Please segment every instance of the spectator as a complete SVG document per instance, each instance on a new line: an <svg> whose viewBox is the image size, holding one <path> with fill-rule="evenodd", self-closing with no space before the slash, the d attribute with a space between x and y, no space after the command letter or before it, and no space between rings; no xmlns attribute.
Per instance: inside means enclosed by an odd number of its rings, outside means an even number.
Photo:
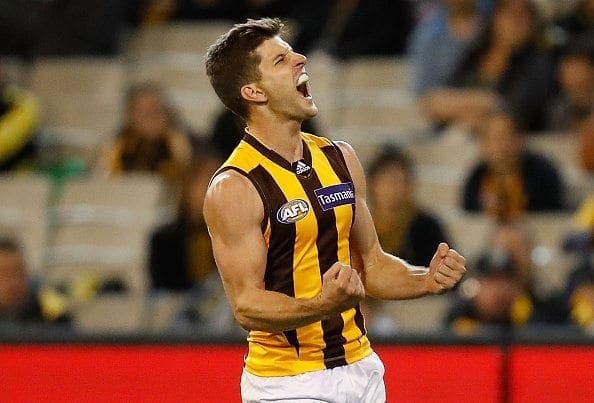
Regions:
<svg viewBox="0 0 594 403"><path fill-rule="evenodd" d="M576 131L580 130L587 118L594 110L594 38L588 35L578 39L567 47L561 57L558 68L558 79L561 89L560 93L551 101L547 115L549 120L547 129L558 131Z"/></svg>
<svg viewBox="0 0 594 403"><path fill-rule="evenodd" d="M545 123L543 116L546 98L551 94L553 69L552 57L538 44L540 19L533 5L527 0L497 0L494 13L489 27L473 47L467 52L467 56L447 82L449 86L431 91L422 99L422 104L429 118L437 124L453 124L473 127L487 114L502 103L508 107L521 128L530 131L542 129Z"/></svg>
<svg viewBox="0 0 594 403"><path fill-rule="evenodd" d="M20 247L15 241L9 238L0 237L0 324L4 323L15 324L40 323L54 321L63 322L67 320L65 316L63 307L58 306L47 298L43 298L44 294L38 291L28 277L25 259Z"/></svg>
<svg viewBox="0 0 594 403"><path fill-rule="evenodd" d="M177 181L190 160L192 151L188 137L176 127L171 108L168 104L161 89L155 83L142 83L131 87L126 96L126 120L123 127L112 142L104 150L101 163L101 169L111 176L132 172L149 172L158 173L171 182Z"/></svg>
<svg viewBox="0 0 594 403"><path fill-rule="evenodd" d="M433 256L435 250L440 242L447 242L447 238L438 220L433 215L417 205L414 196L414 189L413 166L409 158L399 150L392 147L384 147L383 151L371 163L368 171L369 179L369 203L381 245L388 252L401 257L413 265L426 266Z"/></svg>
<svg viewBox="0 0 594 403"><path fill-rule="evenodd" d="M462 59L468 47L478 36L484 17L479 14L475 0L439 0L441 7L435 12L420 22L412 33L409 51L414 69L414 91L419 96L432 89L445 86L449 78Z"/></svg>
<svg viewBox="0 0 594 403"><path fill-rule="evenodd" d="M414 195L414 169L412 161L399 148L390 145L382 147L381 152L369 164L367 172L369 178L368 185L368 202L382 248L389 253L397 255L413 265L426 266L432 258L437 245L441 242L448 242L444 231L439 222L434 216L417 205ZM385 337L393 336L399 332L398 325L387 311L385 301L367 298L361 306L366 318L366 328L371 335Z"/></svg>
<svg viewBox="0 0 594 403"><path fill-rule="evenodd" d="M210 240L202 212L202 207L207 187L211 177L221 162L215 155L204 150L200 156L194 160L186 171L182 186L182 194L179 205L178 216L175 221L160 228L152 235L150 246L150 271L153 288L177 291L188 290L198 285L211 275L216 272L211 247Z"/></svg>
<svg viewBox="0 0 594 403"><path fill-rule="evenodd" d="M563 303L568 313L568 322L577 325L590 333L594 333L594 195L590 195L583 203L576 214L576 226L568 236L565 243L565 250L577 253L578 263L570 275L567 287L563 295Z"/></svg>
<svg viewBox="0 0 594 403"><path fill-rule="evenodd" d="M531 152L524 148L522 135L513 118L505 112L499 111L487 118L480 139L482 160L471 170L464 187L463 208L467 211L483 211L493 217L500 219L518 218L526 211L553 211L563 209L565 196L561 177L553 163L543 156Z"/></svg>
<svg viewBox="0 0 594 403"><path fill-rule="evenodd" d="M458 289L456 301L446 318L447 325L458 334L465 335L473 334L492 326L520 326L530 322L544 321L546 317L546 305L537 298L533 291L533 267L531 257L533 245L529 234L524 226L517 222L502 222L495 225L486 248L474 266L475 270L469 273Z"/></svg>
<svg viewBox="0 0 594 403"><path fill-rule="evenodd" d="M35 137L35 131L39 115L39 108L37 100L31 93L23 89L10 85L3 77L0 63L0 172L18 169L30 169L35 163L36 156Z"/></svg>

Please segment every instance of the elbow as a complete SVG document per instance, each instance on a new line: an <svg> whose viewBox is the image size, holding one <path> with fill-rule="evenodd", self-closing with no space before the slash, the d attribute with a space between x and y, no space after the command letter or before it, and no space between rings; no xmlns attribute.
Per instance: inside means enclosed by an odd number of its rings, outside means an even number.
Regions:
<svg viewBox="0 0 594 403"><path fill-rule="evenodd" d="M254 304L247 301L237 300L233 306L234 317L238 323L244 330L249 331L255 330L256 331L273 331L269 327L264 324L261 317L258 312L254 310Z"/></svg>
<svg viewBox="0 0 594 403"><path fill-rule="evenodd" d="M276 333L287 329L272 320L268 320L260 313L254 310L253 305L243 305L237 304L234 308L234 316L239 325L246 331L258 331Z"/></svg>
<svg viewBox="0 0 594 403"><path fill-rule="evenodd" d="M246 330L253 330L254 324L253 325L252 315L250 315L250 311L249 304L244 302L245 301L238 300L234 301L233 306L233 311L235 319L242 328Z"/></svg>
<svg viewBox="0 0 594 403"><path fill-rule="evenodd" d="M246 331L255 330L253 320L248 316L244 310L238 309L236 308L234 311L234 316L239 325Z"/></svg>

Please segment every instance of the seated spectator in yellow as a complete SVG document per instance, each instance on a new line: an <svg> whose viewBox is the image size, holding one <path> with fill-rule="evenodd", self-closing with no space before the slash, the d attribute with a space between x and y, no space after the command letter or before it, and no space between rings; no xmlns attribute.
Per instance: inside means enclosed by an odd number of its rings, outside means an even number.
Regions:
<svg viewBox="0 0 594 403"><path fill-rule="evenodd" d="M176 220L159 228L152 236L150 244L150 271L152 282L152 288L178 291L191 289L216 272L216 268L211 247L210 239L203 215L203 202L209 182L216 169L220 166L221 162L217 155L204 152L194 159L185 173L182 186L182 191Z"/></svg>
<svg viewBox="0 0 594 403"><path fill-rule="evenodd" d="M160 174L166 179L172 181L178 180L191 158L191 147L188 137L175 124L174 113L171 107L167 102L164 93L156 84L148 82L135 85L130 88L126 97L126 110L125 123L115 138L106 148L103 155L101 168L111 176L123 173L138 172L150 172Z"/></svg>
<svg viewBox="0 0 594 403"><path fill-rule="evenodd" d="M448 242L447 237L437 218L417 204L414 195L413 162L402 152L396 148L387 145L382 151L370 164L368 170L369 181L368 192L371 212L375 223L380 243L385 250L401 257L414 265L425 266L432 258L435 248L442 242Z"/></svg>
<svg viewBox="0 0 594 403"><path fill-rule="evenodd" d="M39 105L33 94L19 87L9 84L2 74L2 67L0 64L0 172L14 170L33 169L35 162L35 151L34 142L35 131L39 117Z"/></svg>
<svg viewBox="0 0 594 403"><path fill-rule="evenodd" d="M565 249L577 255L577 264L570 274L562 302L567 311L567 323L578 326L589 334L594 334L594 195L590 195L583 202L576 214L576 224L565 241Z"/></svg>
<svg viewBox="0 0 594 403"><path fill-rule="evenodd" d="M466 279L459 286L456 301L446 318L446 324L455 332L462 335L471 335L494 326L521 326L530 321L544 320L546 307L535 295L533 288L533 277L534 271L531 255L533 247L530 235L524 226L515 221L496 224L483 252Z"/></svg>
<svg viewBox="0 0 594 403"><path fill-rule="evenodd" d="M499 110L487 118L479 136L481 159L471 170L464 186L463 203L464 210L472 212L483 212L497 219L513 219L521 216L527 211L537 212L562 210L565 206L565 191L563 182L556 166L546 157L529 151L524 145L523 136L511 115Z"/></svg>

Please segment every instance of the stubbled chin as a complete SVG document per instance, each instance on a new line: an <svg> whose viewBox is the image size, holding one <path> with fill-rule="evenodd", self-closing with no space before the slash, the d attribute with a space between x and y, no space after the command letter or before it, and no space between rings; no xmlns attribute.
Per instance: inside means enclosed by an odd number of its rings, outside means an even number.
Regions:
<svg viewBox="0 0 594 403"><path fill-rule="evenodd" d="M314 102L312 101L311 107L310 107L308 111L309 113L309 118L311 118L315 117L318 113L318 108Z"/></svg>

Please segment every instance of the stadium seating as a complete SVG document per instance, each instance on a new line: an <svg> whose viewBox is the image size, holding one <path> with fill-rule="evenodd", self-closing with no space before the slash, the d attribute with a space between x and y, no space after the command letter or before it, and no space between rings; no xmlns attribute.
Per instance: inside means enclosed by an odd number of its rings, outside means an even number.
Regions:
<svg viewBox="0 0 594 403"><path fill-rule="evenodd" d="M50 182L42 177L23 175L1 175L0 180L0 235L13 237L23 245L25 256L28 263L28 269L33 277L42 277L43 257L44 247L47 241L48 233L48 225L45 212L50 202L51 188Z"/></svg>
<svg viewBox="0 0 594 403"><path fill-rule="evenodd" d="M147 237L159 218L163 191L161 182L153 177L135 176L113 180L90 178L68 182L61 196L51 208L51 185L43 178L14 176L0 177L0 234L12 234L23 243L32 274L45 279L49 285L117 279L133 292L122 295L98 295L95 300L78 303L75 308L75 322L82 331L132 331L140 329L158 331L167 327L184 298L174 293L147 301ZM121 55L116 58L42 58L28 65L18 60L3 60L4 71L14 82L25 83L39 98L43 109L42 144L57 152L74 152L92 164L101 145L114 134L121 121L123 96L129 84L152 79L163 85L182 120L198 132L207 134L222 106L212 90L204 72L203 59L207 47L231 25L228 21L196 24L176 23L144 28L128 36ZM368 58L339 61L319 51L307 56L311 88L319 109L320 132L336 140L347 140L355 147L364 167L384 142L401 144L416 164L416 196L420 204L437 213L451 236L453 245L471 260L479 255L493 224L485 215L464 213L460 209L460 197L464 179L470 167L478 159L478 147L471 141L451 143L427 138L428 124L419 110L410 88L411 66L407 58ZM531 214L525 219L535 238L536 286L544 295L561 289L572 263L560 248L561 241L571 226L571 214ZM565 133L548 133L527 138L528 147L547 155L559 165L568 184L571 204L576 205L586 194L594 192L594 179L578 168L575 139ZM446 296L393 303L386 306L401 331L433 331L451 302Z"/></svg>
<svg viewBox="0 0 594 403"><path fill-rule="evenodd" d="M161 181L154 176L134 175L115 179L96 179L72 181L67 184L62 197L54 208L50 209L53 231L53 236L47 249L46 274L48 283L58 285L65 283L72 283L95 277L102 281L115 279L120 281L133 293L144 293L148 286L146 266L147 243L148 237L158 218L158 203L161 191Z"/></svg>
<svg viewBox="0 0 594 403"><path fill-rule="evenodd" d="M14 83L18 85L23 85L26 80L28 71L27 65L17 58L4 56L1 63L1 74L7 82Z"/></svg>
<svg viewBox="0 0 594 403"><path fill-rule="evenodd" d="M125 45L125 54L133 58L165 53L172 52L190 53L203 55L210 44L217 38L230 28L231 23L227 21L211 21L198 24L186 23L174 23L145 27L133 32Z"/></svg>
<svg viewBox="0 0 594 403"><path fill-rule="evenodd" d="M146 80L152 80L161 84L170 96L173 103L180 113L182 120L193 128L199 133L207 133L222 106L212 90L204 70L204 56L209 45L230 27L230 23L222 21L197 25L180 23L145 28L138 31L131 38L127 46L127 53L129 64L130 81L136 82Z"/></svg>
<svg viewBox="0 0 594 403"><path fill-rule="evenodd" d="M337 74L341 78L335 92L338 100L337 112L340 117L336 131L341 137L355 145L362 142L374 144L380 144L388 141L404 143L410 142L422 135L429 128L419 109L409 87L410 67L407 59L389 58L362 58L342 63Z"/></svg>
<svg viewBox="0 0 594 403"><path fill-rule="evenodd" d="M42 125L46 147L62 147L70 149L84 157L90 158L105 141L112 136L120 122L122 114L122 99L125 87L125 68L121 60L109 58L55 58L38 59L31 68L30 89L39 98L42 109Z"/></svg>
<svg viewBox="0 0 594 403"><path fill-rule="evenodd" d="M392 301L385 303L385 311L394 321L399 334L404 334L408 333L417 334L430 334L440 327L444 320L445 316L452 304L452 299L448 296L433 296L414 300Z"/></svg>
<svg viewBox="0 0 594 403"><path fill-rule="evenodd" d="M535 265L535 287L540 294L549 295L562 290L568 275L573 267L573 263L571 257L563 252L562 248L564 239L568 234L573 225L573 216L571 213L541 214L533 214L527 215L526 220L530 233L534 238L534 249L532 253L532 260Z"/></svg>
<svg viewBox="0 0 594 403"><path fill-rule="evenodd" d="M73 312L73 318L75 326L78 332L85 334L113 334L117 335L128 334L135 334L145 330L147 321L150 314L146 307L146 300L143 296L133 295L117 295L102 295L84 303L78 305Z"/></svg>

